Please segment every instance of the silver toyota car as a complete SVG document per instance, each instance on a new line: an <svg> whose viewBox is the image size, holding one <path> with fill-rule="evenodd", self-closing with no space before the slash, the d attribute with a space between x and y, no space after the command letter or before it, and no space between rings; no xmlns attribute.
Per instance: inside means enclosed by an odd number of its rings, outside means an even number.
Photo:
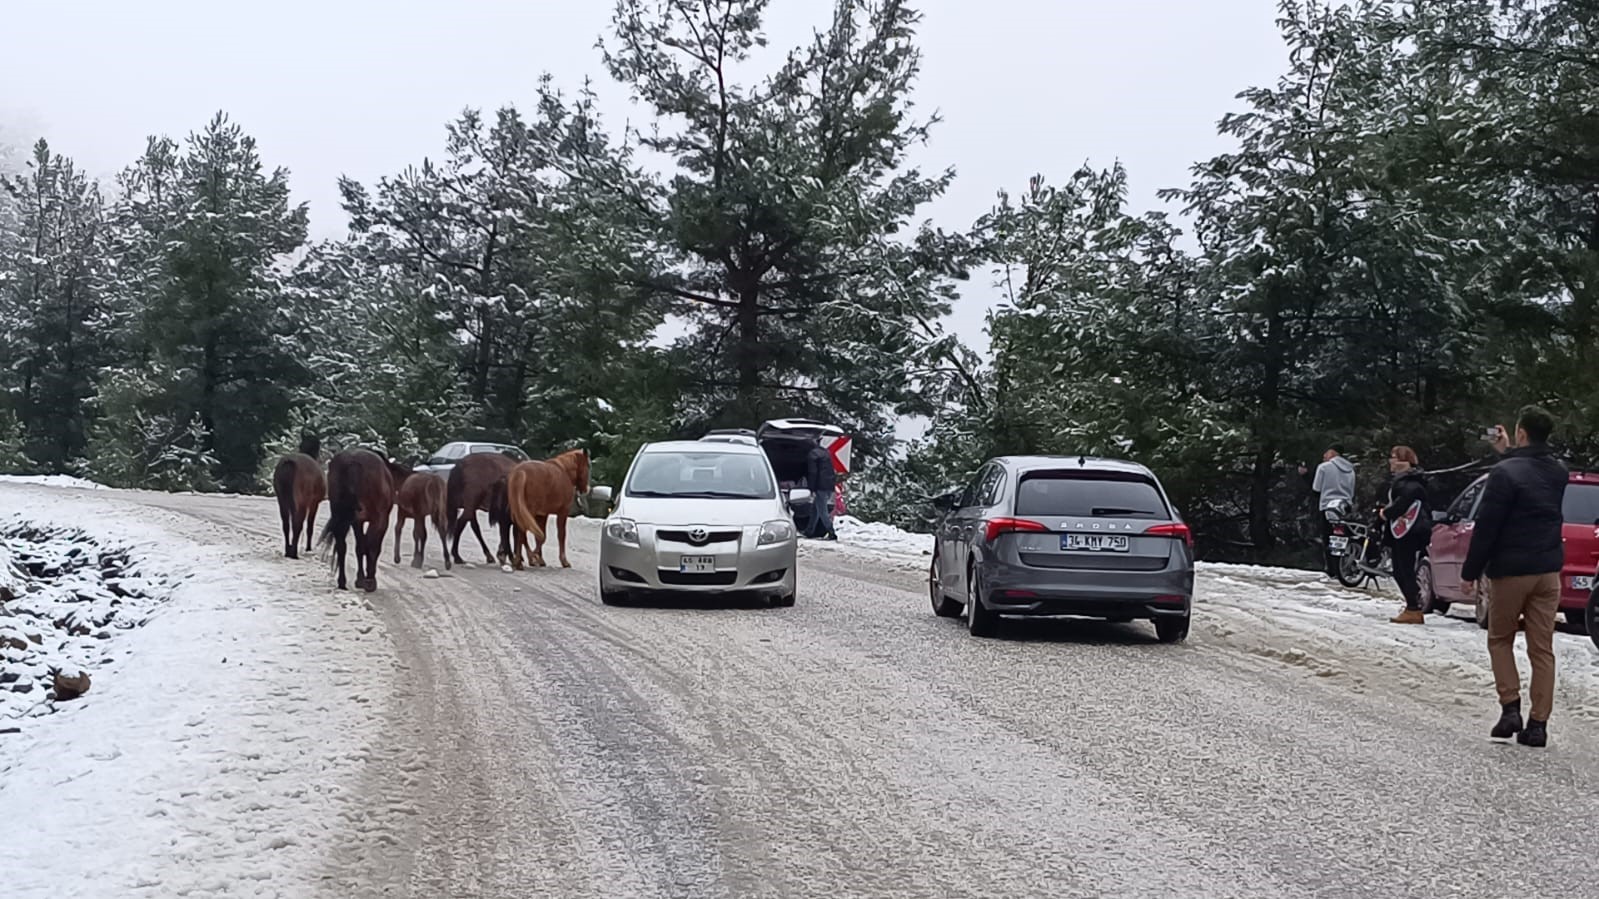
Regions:
<svg viewBox="0 0 1599 899"><path fill-rule="evenodd" d="M982 466L965 489L941 496L934 502L944 514L936 531L928 589L935 614L955 618L965 609L971 634L994 637L1001 616L1085 616L1117 621L1152 620L1161 642L1185 640L1190 624L1194 577L1192 535L1151 470L1135 463L1079 456L994 458Z"/></svg>
<svg viewBox="0 0 1599 899"><path fill-rule="evenodd" d="M710 593L750 593L765 596L773 606L791 606L795 603L797 538L793 522L765 453L758 446L741 441L705 440L647 444L634 458L610 516L604 521L599 554L599 589L602 602L608 605L624 603L632 593L687 592Z"/></svg>

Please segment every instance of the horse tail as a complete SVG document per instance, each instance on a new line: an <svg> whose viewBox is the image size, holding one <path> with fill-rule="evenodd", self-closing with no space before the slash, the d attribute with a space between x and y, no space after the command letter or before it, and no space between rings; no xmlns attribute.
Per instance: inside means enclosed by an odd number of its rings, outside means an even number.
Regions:
<svg viewBox="0 0 1599 899"><path fill-rule="evenodd" d="M417 477L432 477L434 482L429 485L429 490L435 497L433 513L434 525L441 541L446 541L448 536L449 508L447 487L443 480L432 474L418 474ZM448 560L448 547L446 546L446 557Z"/></svg>
<svg viewBox="0 0 1599 899"><path fill-rule="evenodd" d="M275 467L273 477L273 485L285 533L289 530L295 515L295 486L297 474L297 465L293 459L283 458Z"/></svg>
<svg viewBox="0 0 1599 899"><path fill-rule="evenodd" d="M525 493L529 470L519 465L510 472L507 484L507 500L512 521L525 532L533 534L539 542L545 540L545 534L535 517L533 512L527 505Z"/></svg>
<svg viewBox="0 0 1599 899"><path fill-rule="evenodd" d="M326 548L336 540L342 544L355 524L359 513L359 479L356 475L359 470L354 466L348 466L341 475L328 496L329 516L318 542L319 548Z"/></svg>

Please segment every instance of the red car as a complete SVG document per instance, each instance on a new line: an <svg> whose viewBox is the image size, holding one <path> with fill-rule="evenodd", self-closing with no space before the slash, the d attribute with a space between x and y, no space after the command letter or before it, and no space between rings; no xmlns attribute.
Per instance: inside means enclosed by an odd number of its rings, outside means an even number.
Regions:
<svg viewBox="0 0 1599 899"><path fill-rule="evenodd" d="M1562 570L1560 609L1571 627L1586 628L1587 607L1594 588L1594 578L1599 562L1599 472L1571 472L1564 498L1564 528L1565 562ZM1462 594L1461 571L1469 545L1475 518L1487 478L1484 474L1464 489L1435 522L1427 554L1419 563L1418 574L1424 606L1441 613L1452 603L1474 603ZM1476 619L1481 627L1487 628L1487 604L1474 602Z"/></svg>

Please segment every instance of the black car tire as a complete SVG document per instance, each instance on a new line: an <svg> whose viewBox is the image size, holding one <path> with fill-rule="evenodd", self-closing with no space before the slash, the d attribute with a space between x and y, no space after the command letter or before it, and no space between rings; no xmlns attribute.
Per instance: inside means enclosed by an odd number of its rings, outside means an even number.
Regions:
<svg viewBox="0 0 1599 899"><path fill-rule="evenodd" d="M602 604L608 606L622 606L626 605L629 599L629 593L626 591L607 591L601 582L599 589L599 594Z"/></svg>
<svg viewBox="0 0 1599 899"><path fill-rule="evenodd" d="M1430 561L1425 555L1418 559L1416 572L1420 603L1424 614L1434 613L1439 614L1446 614L1451 605L1449 601L1439 599L1434 588L1433 576Z"/></svg>
<svg viewBox="0 0 1599 899"><path fill-rule="evenodd" d="M792 592L783 596L777 597L770 600L770 606L773 608L789 608L795 605L797 597L797 584L796 586L796 592Z"/></svg>
<svg viewBox="0 0 1599 899"><path fill-rule="evenodd" d="M997 636L999 627L999 615L984 606L980 598L982 590L981 584L974 569L968 579L970 599L966 605L969 632L974 636L982 638L989 638Z"/></svg>
<svg viewBox="0 0 1599 899"><path fill-rule="evenodd" d="M1588 633L1595 646L1599 648L1599 588L1591 593L1586 609L1585 616Z"/></svg>
<svg viewBox="0 0 1599 899"><path fill-rule="evenodd" d="M1190 630L1191 620L1191 614L1186 614L1180 617L1162 617L1154 619L1154 624L1158 640L1162 643L1177 643L1186 640Z"/></svg>
<svg viewBox="0 0 1599 899"><path fill-rule="evenodd" d="M963 608L962 604L944 594L938 572L940 561L936 554L930 564L928 579L929 596L932 609L935 615L942 618L956 618L960 616Z"/></svg>

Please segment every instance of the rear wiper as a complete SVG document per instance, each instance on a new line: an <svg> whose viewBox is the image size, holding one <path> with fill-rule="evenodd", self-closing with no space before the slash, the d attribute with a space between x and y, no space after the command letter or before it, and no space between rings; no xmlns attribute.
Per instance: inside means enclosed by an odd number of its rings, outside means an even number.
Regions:
<svg viewBox="0 0 1599 899"><path fill-rule="evenodd" d="M1091 516L1136 515L1145 515L1154 514L1146 510L1142 510L1126 508L1106 507L1095 507L1090 510Z"/></svg>

